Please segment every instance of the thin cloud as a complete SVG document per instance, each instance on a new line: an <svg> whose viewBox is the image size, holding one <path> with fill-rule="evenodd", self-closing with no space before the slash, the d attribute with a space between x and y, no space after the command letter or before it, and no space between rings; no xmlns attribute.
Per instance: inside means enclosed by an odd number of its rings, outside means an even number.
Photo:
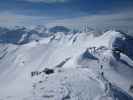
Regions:
<svg viewBox="0 0 133 100"><path fill-rule="evenodd" d="M80 28L87 24L89 27L100 30L104 30L114 28L112 29L128 30L129 32L133 32L133 19L132 15L133 16L132 12L122 12L122 13L106 14L102 14L90 15L77 18L66 19L62 20L57 20L51 23L47 23L49 24L46 26L51 27L57 25L61 25L69 27L79 28L80 26Z"/></svg>
<svg viewBox="0 0 133 100"><path fill-rule="evenodd" d="M0 15L0 26L16 26L14 25L23 26L29 26L44 25L48 27L51 27L57 25L61 25L69 27L77 28L81 28L83 26L87 24L89 27L100 30L104 30L112 28L115 28L124 30L128 30L129 32L133 32L133 15L131 11L129 12L116 13L110 14L103 14L89 15L81 17L74 18L62 19L58 19L54 17L45 16L37 16L21 15L9 12L1 12Z"/></svg>
<svg viewBox="0 0 133 100"><path fill-rule="evenodd" d="M49 22L50 22L51 18L49 17L40 16L36 16L22 15L17 14L9 12L1 12L0 15L0 26L6 26L7 27L14 26L18 25L16 26L34 26L42 24L42 23L45 24Z"/></svg>

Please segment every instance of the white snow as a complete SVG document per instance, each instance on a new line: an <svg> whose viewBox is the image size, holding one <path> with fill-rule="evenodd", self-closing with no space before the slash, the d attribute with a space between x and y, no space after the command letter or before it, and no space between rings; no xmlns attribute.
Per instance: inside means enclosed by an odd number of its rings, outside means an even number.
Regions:
<svg viewBox="0 0 133 100"><path fill-rule="evenodd" d="M66 35L63 33L57 33L49 37L41 38L37 41L32 41L26 44L22 45L4 44L0 44L0 100L133 100L133 94L129 90L130 85L133 84L133 70L132 65L133 67L133 61L126 54L122 53L121 54L120 60L118 60L114 57L112 49L113 49L112 45L115 41L116 38L121 38L124 40L126 37L119 32L113 30L106 32L101 36L95 37L91 34L84 33L70 34ZM54 73L48 75L42 71L46 68L54 69ZM35 76L30 75L32 72L36 72ZM125 61L126 63L122 62Z"/></svg>

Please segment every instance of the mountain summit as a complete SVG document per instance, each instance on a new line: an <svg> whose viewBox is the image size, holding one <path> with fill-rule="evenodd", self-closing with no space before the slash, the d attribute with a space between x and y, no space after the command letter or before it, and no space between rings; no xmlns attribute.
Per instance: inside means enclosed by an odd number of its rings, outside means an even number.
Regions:
<svg viewBox="0 0 133 100"><path fill-rule="evenodd" d="M132 48L133 41L133 37L121 32L113 30L108 31L104 33L100 36L95 37L91 32L79 32L67 34L61 31L61 32L50 33L42 30L39 33L40 27L34 30L28 30L24 28L8 29L0 29L1 34L0 35L0 72L0 99L3 100L133 100L133 88L132 90L133 82L133 46ZM42 35L42 32L45 32L51 35Z"/></svg>

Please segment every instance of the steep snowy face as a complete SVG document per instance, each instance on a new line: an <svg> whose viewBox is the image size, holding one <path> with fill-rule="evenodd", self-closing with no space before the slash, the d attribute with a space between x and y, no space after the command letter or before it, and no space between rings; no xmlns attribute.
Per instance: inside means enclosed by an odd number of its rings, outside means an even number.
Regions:
<svg viewBox="0 0 133 100"><path fill-rule="evenodd" d="M54 33L51 37L50 43L61 45L65 45L69 44L71 39L73 36L73 34L64 35L66 34L62 32L56 32L58 33Z"/></svg>
<svg viewBox="0 0 133 100"><path fill-rule="evenodd" d="M121 32L113 31L109 31L104 34L109 34L110 35L109 39L110 38L109 42L110 40L110 44L109 44L111 49L115 51L121 52L122 53L129 57L129 58L133 60L133 44L132 46L133 42L133 37Z"/></svg>

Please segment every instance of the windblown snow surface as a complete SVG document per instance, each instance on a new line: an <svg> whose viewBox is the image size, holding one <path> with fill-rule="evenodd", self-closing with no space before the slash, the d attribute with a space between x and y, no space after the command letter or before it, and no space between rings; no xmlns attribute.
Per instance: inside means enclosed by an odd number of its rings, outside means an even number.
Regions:
<svg viewBox="0 0 133 100"><path fill-rule="evenodd" d="M112 30L105 32L102 36L96 37L89 33L66 34L59 32L51 36L42 38L37 41L32 41L28 43L22 45L18 45L7 43L9 44L1 43L0 46L0 100L133 100L133 38L123 33Z"/></svg>

